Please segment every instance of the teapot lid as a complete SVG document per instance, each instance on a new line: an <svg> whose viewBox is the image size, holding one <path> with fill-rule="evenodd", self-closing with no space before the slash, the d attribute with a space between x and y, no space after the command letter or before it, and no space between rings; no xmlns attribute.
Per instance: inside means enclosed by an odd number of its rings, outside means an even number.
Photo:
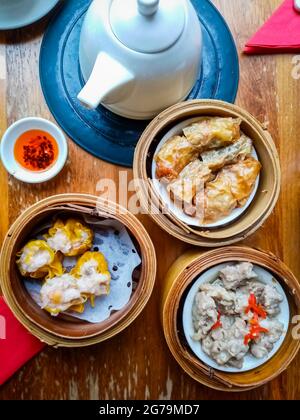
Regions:
<svg viewBox="0 0 300 420"><path fill-rule="evenodd" d="M167 49L175 43L181 35L184 29L185 23L185 10L183 0L113 0L110 10L110 22L112 30L121 43L132 50L143 53L157 53Z"/></svg>

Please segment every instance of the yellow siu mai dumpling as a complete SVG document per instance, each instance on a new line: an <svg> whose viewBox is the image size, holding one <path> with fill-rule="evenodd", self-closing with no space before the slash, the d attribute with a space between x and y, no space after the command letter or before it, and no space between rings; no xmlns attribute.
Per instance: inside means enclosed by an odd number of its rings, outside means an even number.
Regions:
<svg viewBox="0 0 300 420"><path fill-rule="evenodd" d="M93 237L93 231L88 227L82 223L78 220L74 219L69 219L65 222L59 219L55 222L54 226L50 228L47 235L44 236L49 246L55 251L59 251L66 256L77 256L82 254L88 250L92 247Z"/></svg>
<svg viewBox="0 0 300 420"><path fill-rule="evenodd" d="M56 316L65 311L74 311L80 313L84 312L84 304L88 299L82 295L78 287L77 280L71 275L67 273L47 280L42 287L40 292L41 302L41 307L53 316Z"/></svg>
<svg viewBox="0 0 300 420"><path fill-rule="evenodd" d="M81 293L85 296L91 299L91 303L94 304L94 298L98 296L104 295L108 295L110 291L110 286L111 276L108 270L108 264L104 256L101 252L87 252L82 256L81 256L77 262L76 266L72 269L71 274L77 279L78 287Z"/></svg>
<svg viewBox="0 0 300 420"><path fill-rule="evenodd" d="M51 278L57 275L63 275L63 268L59 257L49 246L45 241L41 240L32 240L27 243L17 255L17 263L20 273L25 277L29 277L38 279L46 277L47 278Z"/></svg>

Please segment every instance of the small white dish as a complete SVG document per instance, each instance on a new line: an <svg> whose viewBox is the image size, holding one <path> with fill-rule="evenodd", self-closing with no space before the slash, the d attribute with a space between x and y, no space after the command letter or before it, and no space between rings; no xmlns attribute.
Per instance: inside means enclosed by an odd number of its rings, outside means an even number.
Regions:
<svg viewBox="0 0 300 420"><path fill-rule="evenodd" d="M68 147L66 137L60 128L53 123L45 119L36 117L28 117L17 121L7 129L2 138L0 146L0 152L1 160L6 170L17 179L26 183L40 183L48 181L56 176L63 168L66 162L68 154ZM46 170L42 171L36 172L23 168L16 160L14 154L14 149L16 141L21 135L30 130L42 130L48 133L55 138L58 146L58 156L56 162Z"/></svg>
<svg viewBox="0 0 300 420"><path fill-rule="evenodd" d="M7 30L20 28L31 24L39 20L47 14L57 5L60 0L0 0L0 30Z"/></svg>
<svg viewBox="0 0 300 420"><path fill-rule="evenodd" d="M201 342L191 339L195 332L194 330L192 318L192 309L195 296L198 291L201 284L212 282L217 279L219 271L227 266L230 263L224 263L211 268L197 278L189 291L184 304L182 316L183 328L186 340L194 354L203 362L207 365L217 370L226 372L235 373L247 372L264 364L274 356L280 348L284 341L289 327L290 315L288 300L286 295L280 283L273 277L271 273L259 266L254 265L254 270L258 275L261 282L274 285L279 293L283 296L284 300L280 305L281 313L273 318L284 324L284 331L279 341L275 343L273 349L265 359L258 359L250 354L245 355L243 368L241 369L219 365L202 350ZM264 321L262 321L260 325L264 326Z"/></svg>
<svg viewBox="0 0 300 420"><path fill-rule="evenodd" d="M242 207L234 209L228 216L210 224L200 224L197 218L189 216L177 205L172 200L167 190L166 185L159 180L156 175L156 163L153 158L152 167L152 177L154 188L159 195L161 199L167 206L170 212L174 214L177 218L188 225L203 228L216 228L230 223L237 219L247 210L254 198L258 189L260 178L260 176L258 176L253 190L245 205ZM158 145L154 154L154 157L159 151L165 142L172 137L178 135L183 135L183 129L189 125L198 121L201 120L201 117L196 117L184 121L176 125L166 133ZM258 156L254 147L253 148L252 156L258 160Z"/></svg>

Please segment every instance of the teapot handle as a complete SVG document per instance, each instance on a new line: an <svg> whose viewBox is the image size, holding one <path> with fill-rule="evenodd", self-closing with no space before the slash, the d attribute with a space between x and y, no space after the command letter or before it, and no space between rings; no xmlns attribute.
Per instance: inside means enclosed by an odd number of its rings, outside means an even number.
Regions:
<svg viewBox="0 0 300 420"><path fill-rule="evenodd" d="M159 5L159 0L137 0L139 12L145 16L150 16L156 13L158 9Z"/></svg>

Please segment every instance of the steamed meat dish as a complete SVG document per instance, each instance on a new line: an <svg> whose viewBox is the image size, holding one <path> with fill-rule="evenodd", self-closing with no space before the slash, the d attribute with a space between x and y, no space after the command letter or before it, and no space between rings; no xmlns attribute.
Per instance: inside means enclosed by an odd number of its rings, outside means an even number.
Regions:
<svg viewBox="0 0 300 420"><path fill-rule="evenodd" d="M63 269L59 258L55 251L49 247L45 241L41 240L32 240L27 243L17 255L17 264L20 272L22 276L24 276L39 279L45 277L50 278L63 273Z"/></svg>
<svg viewBox="0 0 300 420"><path fill-rule="evenodd" d="M235 209L245 206L253 190L261 169L261 165L258 160L253 157L253 141L240 130L241 119L237 118L204 117L197 122L183 129L183 135L170 138L161 148L154 158L156 162L156 177L165 181L164 186L170 194L170 198L184 213L199 220L199 224L205 225L219 221L230 215Z"/></svg>
<svg viewBox="0 0 300 420"><path fill-rule="evenodd" d="M205 164L212 170L217 170L223 167L227 164L232 163L239 159L243 159L251 155L252 149L252 141L246 136L242 134L241 138L231 145L220 149L207 151L201 154L201 158L204 164Z"/></svg>
<svg viewBox="0 0 300 420"><path fill-rule="evenodd" d="M195 340L199 340L204 338L211 330L217 321L218 317L217 307L215 302L208 294L199 291L195 298L195 302L192 309L193 315L193 320L194 326L196 333L194 337Z"/></svg>
<svg viewBox="0 0 300 420"><path fill-rule="evenodd" d="M211 149L227 146L233 143L241 137L240 128L241 120L238 118L225 118L213 117L211 118L206 118L183 129L184 134L190 143L199 148L200 150Z"/></svg>
<svg viewBox="0 0 300 420"><path fill-rule="evenodd" d="M254 342L251 347L251 353L255 358L261 359L267 356L273 349L275 344L280 338L283 332L283 325L276 320L265 322L265 327L267 328L268 332L262 335L256 340Z"/></svg>
<svg viewBox="0 0 300 420"><path fill-rule="evenodd" d="M215 329L202 340L202 347L205 353L209 355L220 365L228 364L238 368L242 368L244 358L249 350L249 346L245 344L244 338L248 331L246 322L240 318L233 319L228 317L223 317L222 324L222 328Z"/></svg>
<svg viewBox="0 0 300 420"><path fill-rule="evenodd" d="M245 160L240 161L232 165L226 166L220 171L216 179L210 182L206 185L204 199L204 223L210 223L225 217L229 215L235 208L244 206L246 203L254 187L256 179L259 174L261 167L260 163L252 157L250 157ZM199 206L199 200L202 200L202 197L196 197L196 202Z"/></svg>
<svg viewBox="0 0 300 420"><path fill-rule="evenodd" d="M248 262L230 264L220 271L218 277L211 282L202 284L194 299L192 310L192 318L195 333L192 338L196 341L200 341L203 351L217 363L221 366L232 366L242 369L245 355L250 354L259 359L266 357L273 349L275 344L281 337L284 331L284 325L274 317L282 312L280 305L284 299L274 285L264 284L259 278L252 264Z"/></svg>
<svg viewBox="0 0 300 420"><path fill-rule="evenodd" d="M197 148L190 143L185 137L175 136L168 140L162 147L159 152L155 157L157 168L156 173L158 178L165 178L169 180L175 179L184 168L193 160L197 158L198 153Z"/></svg>
<svg viewBox="0 0 300 420"><path fill-rule="evenodd" d="M205 183L212 178L212 173L208 166L204 164L204 163L197 159L185 167L179 175L177 179L169 184L167 188L172 195L175 202L178 201L183 204L187 204L188 206L192 205L193 198L200 190L204 188ZM188 211L187 207L185 211Z"/></svg>
<svg viewBox="0 0 300 420"><path fill-rule="evenodd" d="M227 290L235 290L239 287L243 286L248 280L255 279L257 278L257 275L253 269L253 265L246 262L235 265L227 265L224 269L220 270L220 278L224 285Z"/></svg>
<svg viewBox="0 0 300 420"><path fill-rule="evenodd" d="M68 219L66 222L59 220L56 221L53 227L50 228L48 233L45 238L49 246L55 251L59 251L66 256L77 256L82 254L91 248L93 239L93 233L91 229L83 224L79 220L73 219Z"/></svg>
<svg viewBox="0 0 300 420"><path fill-rule="evenodd" d="M108 266L104 256L99 252L87 252L78 260L76 266L72 269L70 273L55 277L45 282L41 290L41 294L42 308L55 316L62 312L69 310L77 312L83 312L85 303L89 298L93 305L95 297L109 294L111 276L108 270Z"/></svg>

